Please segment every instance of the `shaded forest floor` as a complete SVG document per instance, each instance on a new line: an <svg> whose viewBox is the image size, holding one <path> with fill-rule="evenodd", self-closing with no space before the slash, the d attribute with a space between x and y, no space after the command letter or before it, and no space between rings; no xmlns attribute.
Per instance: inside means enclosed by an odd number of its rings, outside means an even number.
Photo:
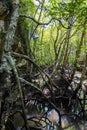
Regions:
<svg viewBox="0 0 87 130"><path fill-rule="evenodd" d="M82 76L82 72L81 70L77 70L73 71L72 65L68 65L64 68L60 67L58 67L56 72L51 78L50 74L51 75L53 70L53 66L51 66L41 67L41 69L38 73L36 69L33 72L32 77L28 72L19 70L20 78L22 89L23 96L21 100L21 98L20 93L16 84L14 75L12 75L11 79L12 85L9 90L7 89L4 91L0 93L1 97L1 128L3 120L7 120L6 123L6 130L23 130L27 129L32 130L56 130L56 129L60 130L71 128L77 130L83 129L79 126L84 126L84 122L86 122L87 118L87 112L86 108L87 104L86 99L86 92L84 92L84 88L82 86L86 85L87 84L86 75ZM50 119L49 117L49 112L51 115ZM24 103L24 107L22 103L22 101ZM52 111L55 110L54 114ZM59 119L57 121L56 117L57 118Z"/></svg>

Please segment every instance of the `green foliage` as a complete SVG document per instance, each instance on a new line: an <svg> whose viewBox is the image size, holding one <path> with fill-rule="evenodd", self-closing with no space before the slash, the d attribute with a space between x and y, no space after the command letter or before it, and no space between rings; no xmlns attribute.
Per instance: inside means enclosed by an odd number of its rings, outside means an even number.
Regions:
<svg viewBox="0 0 87 130"><path fill-rule="evenodd" d="M42 0L41 3L36 4L35 0L21 0L21 2L20 13L25 14L28 16L32 16L34 19L38 21L39 16L41 15L39 22L47 22L53 17L61 19L61 23L58 22L60 21L53 21L47 25L41 26L42 25L38 26L37 25L38 24L36 23L30 19L24 18L20 18L19 23L21 23L22 29L26 34L27 36L29 30L32 29L32 33L34 31L35 27L37 26L35 32L39 36L36 40L36 44L33 42L35 42L32 35L32 37L30 43L29 43L31 48L32 54L33 52L35 56L32 55L34 61L41 65L46 64L51 64L55 60L55 56L54 43L56 46L56 51L58 54L58 50L61 45L61 48L59 54L60 56L63 51L63 47L66 43L67 46L67 40L63 40L67 38L67 34L68 30L67 27L69 26L69 22L72 22L70 34L69 43L68 43L70 48L67 48L70 53L69 56L69 62L74 63L75 59L76 51L78 48L81 40L81 36L84 26L86 26L87 14L87 1L85 0L64 0L64 2L61 0L47 0L43 5L43 10L42 7ZM86 40L85 40L81 47L81 54L85 53L87 49ZM57 29L58 25L59 27L58 37L56 43L55 42L57 34ZM42 8L42 12L40 12L41 10ZM43 33L42 35L42 31L43 29ZM73 19L70 19L71 18ZM67 28L64 28L65 27Z"/></svg>
<svg viewBox="0 0 87 130"><path fill-rule="evenodd" d="M31 0L21 0L21 13L28 14L29 15L32 11L32 15L35 10L35 5L33 1Z"/></svg>

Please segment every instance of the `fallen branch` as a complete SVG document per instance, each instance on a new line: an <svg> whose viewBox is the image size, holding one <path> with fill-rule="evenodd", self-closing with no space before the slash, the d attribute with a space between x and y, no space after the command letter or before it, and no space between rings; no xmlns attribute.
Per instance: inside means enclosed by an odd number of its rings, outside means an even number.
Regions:
<svg viewBox="0 0 87 130"><path fill-rule="evenodd" d="M13 56L23 58L27 60L31 63L36 67L37 67L37 68L39 71L44 81L45 81L45 83L44 82L43 82L41 86L42 86L46 85L44 84L46 83L48 87L49 87L50 93L51 91L51 87L48 83L49 80L51 84L52 82L52 81L48 74L43 70L40 68L42 67L40 67L33 61L27 56L25 55L13 52L10 53L13 55ZM47 81L45 78L43 75L44 73L47 78Z"/></svg>
<svg viewBox="0 0 87 130"><path fill-rule="evenodd" d="M35 85L29 82L22 78L19 78L21 81L22 82L30 86L31 85L41 93L42 95L51 106L58 112L59 116L59 124L61 127L61 115L59 110L55 105L55 104L50 101L43 93L41 89L40 89Z"/></svg>

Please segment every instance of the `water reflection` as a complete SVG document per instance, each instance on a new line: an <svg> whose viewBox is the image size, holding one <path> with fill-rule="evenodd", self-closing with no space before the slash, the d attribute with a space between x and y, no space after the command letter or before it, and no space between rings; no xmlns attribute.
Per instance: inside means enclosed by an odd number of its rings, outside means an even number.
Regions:
<svg viewBox="0 0 87 130"><path fill-rule="evenodd" d="M29 106L27 110L28 110L27 117L29 114L28 120L29 118L28 123L30 128L31 126L31 125L30 121L34 122L33 126L36 128L39 128L37 127L39 126L40 129L41 127L41 130L87 130L87 123L86 121L82 121L82 119L78 118L80 117L76 115L78 114L70 115L66 114L65 111L61 110L60 109L61 121L61 128L59 125L59 117L58 112L54 109L52 109L47 106L43 107L44 106L39 106L41 104L36 104L35 103L35 107L34 108L30 107L30 104ZM30 119L32 116L32 120ZM38 105L38 107L36 107L37 105ZM32 108L31 110L29 109ZM39 125L37 124L41 124ZM37 109L38 108L38 111Z"/></svg>
<svg viewBox="0 0 87 130"><path fill-rule="evenodd" d="M75 118L72 119L68 117L66 115L65 116L63 111L60 113L62 113L61 116L61 128L58 123L59 121L59 116L56 110L54 109L53 109L51 110L47 113L47 119L49 120L49 124L46 125L43 130L87 130L87 122L85 121L83 121L79 119L73 119ZM46 110L48 110L47 107Z"/></svg>

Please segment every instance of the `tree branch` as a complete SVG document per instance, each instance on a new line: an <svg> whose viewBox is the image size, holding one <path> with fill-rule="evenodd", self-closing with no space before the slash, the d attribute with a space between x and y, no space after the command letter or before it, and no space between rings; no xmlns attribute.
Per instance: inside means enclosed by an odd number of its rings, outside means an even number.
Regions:
<svg viewBox="0 0 87 130"><path fill-rule="evenodd" d="M33 18L33 17L22 14L20 14L20 17L28 18L31 19L31 20L39 25L48 25L54 20L58 21L62 26L62 27L66 29L69 29L73 26L65 27L61 21L61 18L51 18L48 22L42 23L44 22L39 22Z"/></svg>

